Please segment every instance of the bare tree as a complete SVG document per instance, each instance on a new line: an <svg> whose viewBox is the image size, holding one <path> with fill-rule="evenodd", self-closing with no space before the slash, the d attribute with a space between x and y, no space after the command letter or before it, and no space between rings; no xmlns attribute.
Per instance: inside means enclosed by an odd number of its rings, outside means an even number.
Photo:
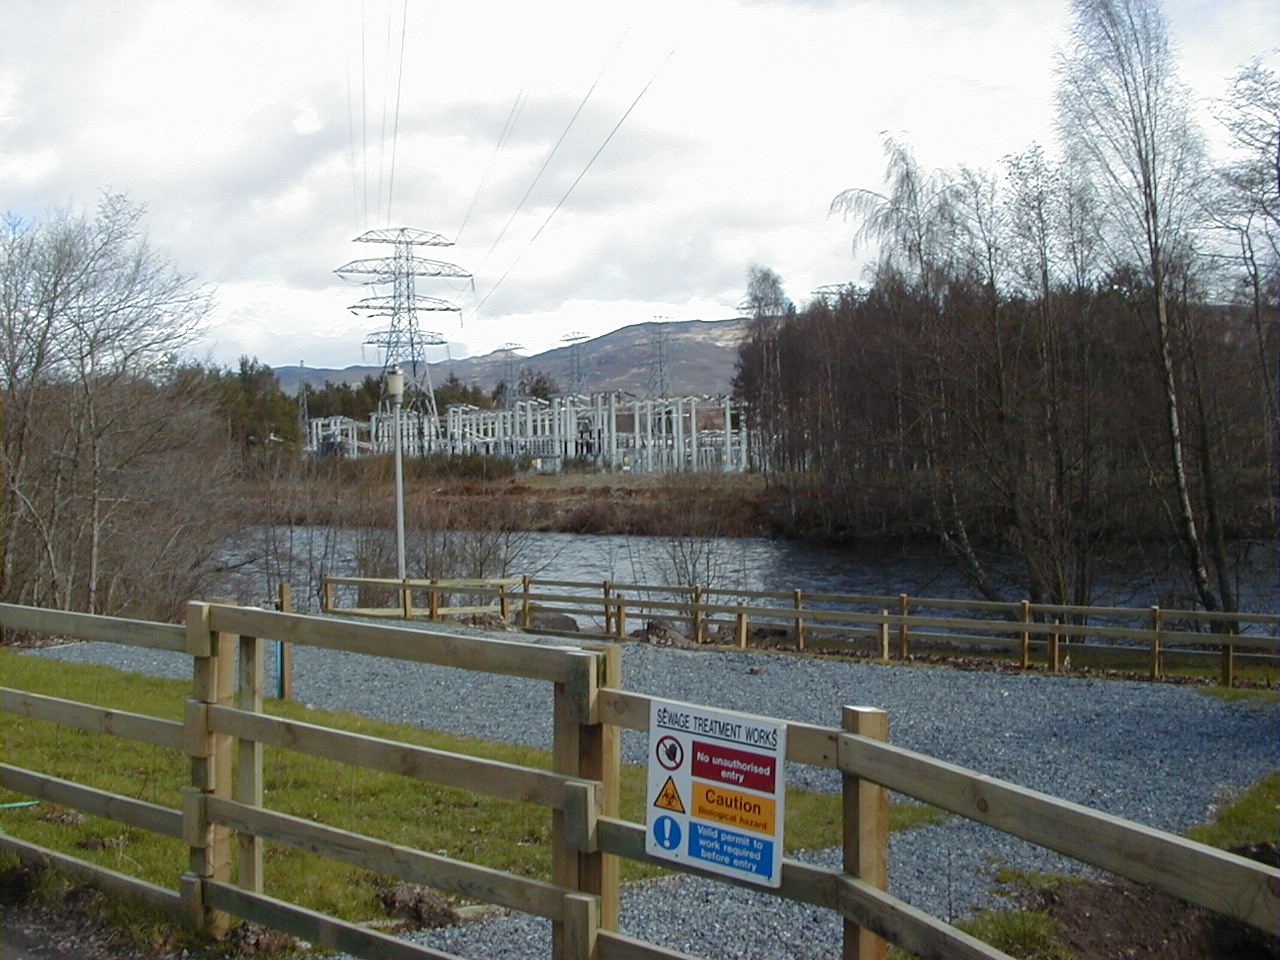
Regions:
<svg viewBox="0 0 1280 960"><path fill-rule="evenodd" d="M35 222L7 218L0 253L0 381L6 406L0 455L8 512L2 557L5 596L97 612L122 606L138 610L139 585L128 582L137 569L123 558L131 546L150 555L143 569L164 557L189 566L195 554L207 561L205 535L193 536L175 503L196 501L191 490L216 491L221 448L210 450L207 438L218 436L210 418L200 418L200 397L185 396L169 369L174 352L190 342L209 307L209 297L151 247L140 231L142 211L122 197L107 194L92 217L64 211ZM157 542L146 526L162 517L181 535L175 545L166 534ZM208 468L201 481L187 469L200 461ZM193 485L178 493L171 480L186 477ZM205 532L212 535L216 526L205 515Z"/></svg>
<svg viewBox="0 0 1280 960"><path fill-rule="evenodd" d="M1141 271L1147 287L1154 351L1162 387L1164 410L1164 441L1179 533L1196 595L1207 609L1222 608L1225 583L1212 584L1188 470L1183 427L1184 389L1180 381L1171 304L1177 274L1189 266L1194 251L1193 233L1198 216L1197 193L1205 186L1201 140L1192 123L1188 95L1178 79L1163 16L1156 0L1074 0L1070 48L1059 62L1059 123L1071 160L1087 171L1105 201L1102 206L1110 252L1117 267L1133 266Z"/></svg>

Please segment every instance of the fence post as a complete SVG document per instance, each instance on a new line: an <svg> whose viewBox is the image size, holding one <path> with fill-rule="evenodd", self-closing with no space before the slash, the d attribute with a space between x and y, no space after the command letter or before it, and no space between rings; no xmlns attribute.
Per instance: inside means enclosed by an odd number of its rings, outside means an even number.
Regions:
<svg viewBox="0 0 1280 960"><path fill-rule="evenodd" d="M743 650L747 649L748 631L748 624L745 604L740 602L738 605L738 611L736 615L736 639L738 647Z"/></svg>
<svg viewBox="0 0 1280 960"><path fill-rule="evenodd" d="M210 606L206 603L188 603L186 615L186 644L193 661L192 694L186 705L184 721L184 751L191 759L191 785L183 797L183 835L189 849L188 870L181 880L182 896L194 925L218 937L229 928L230 916L204 905L204 882L211 880L229 883L231 876L231 832L226 828L212 824L207 815L207 796L230 797L232 788L232 754L230 737L210 731L208 716L209 705L230 705L235 694L235 636L211 631Z"/></svg>
<svg viewBox="0 0 1280 960"><path fill-rule="evenodd" d="M430 581L428 607L428 612L429 620L435 623L439 618L439 611L440 607L438 587L439 583L439 578L432 578Z"/></svg>
<svg viewBox="0 0 1280 960"><path fill-rule="evenodd" d="M1162 675L1161 648L1161 630L1162 614L1159 606L1152 606L1150 610L1150 627L1152 634L1150 645L1150 677L1154 680L1160 679Z"/></svg>
<svg viewBox="0 0 1280 960"><path fill-rule="evenodd" d="M263 713L263 656L264 642L256 637L240 636L238 648L239 660L239 686L236 706L242 711ZM236 744L237 755L233 795L236 801L250 806L261 807L263 800L263 745L253 740L237 739ZM263 842L253 834L237 833L237 886L255 893L263 893Z"/></svg>
<svg viewBox="0 0 1280 960"><path fill-rule="evenodd" d="M878 626L880 659L888 661L890 657L890 642L888 616L888 609L880 609L881 621Z"/></svg>
<svg viewBox="0 0 1280 960"><path fill-rule="evenodd" d="M889 802L887 788L846 773L842 778L843 843L843 871L878 889L886 890L888 875ZM883 939L849 920L844 920L843 960L885 960L887 945ZM888 713L876 708L845 706L842 711L842 727L848 732L878 740L888 740Z"/></svg>
<svg viewBox="0 0 1280 960"><path fill-rule="evenodd" d="M1234 646L1230 644L1224 644L1222 649L1221 670L1221 685L1229 688L1233 686L1234 676Z"/></svg>
<svg viewBox="0 0 1280 960"><path fill-rule="evenodd" d="M798 650L804 650L806 645L805 642L804 619L798 613L802 608L803 591L800 589L793 590L793 599L794 607L797 612L794 623L796 645Z"/></svg>
<svg viewBox="0 0 1280 960"><path fill-rule="evenodd" d="M604 615L604 632L607 634L613 633L613 608L610 602L613 586L611 581L607 579L602 582L602 600Z"/></svg>
<svg viewBox="0 0 1280 960"><path fill-rule="evenodd" d="M1027 628L1020 633L1020 669L1027 670L1031 667L1030 644L1030 632ZM1028 625L1031 621L1030 601L1024 599L1021 603L1021 622Z"/></svg>
<svg viewBox="0 0 1280 960"><path fill-rule="evenodd" d="M615 649L612 653L597 649L578 675L554 685L553 769L558 773L589 780L599 780L601 793L594 798L584 792L578 799L590 808L582 811L552 810L553 881L559 886L590 896L568 896L565 919L552 924L552 960L590 960L596 956L596 932L598 928L616 929L618 921L619 879L617 860L594 848L593 823L596 800L601 814L612 808L617 816L617 804L620 769L620 742L617 729L601 721L598 709L598 691L602 685L620 686L620 653ZM578 827L577 835L571 835L574 820Z"/></svg>
<svg viewBox="0 0 1280 960"><path fill-rule="evenodd" d="M323 612L331 612L333 609L333 585L328 575L324 575L322 579L322 608Z"/></svg>
<svg viewBox="0 0 1280 960"><path fill-rule="evenodd" d="M899 642L899 659L906 661L908 657L908 640L909 632L906 618L909 612L909 596L904 593L900 595L900 615L903 619L900 621L898 638Z"/></svg>
<svg viewBox="0 0 1280 960"><path fill-rule="evenodd" d="M509 615L509 598L507 588L507 584L504 582L499 584L499 604L500 616L505 625Z"/></svg>
<svg viewBox="0 0 1280 960"><path fill-rule="evenodd" d="M526 630L530 629L532 624L532 610L529 597L531 590L531 577L528 575L522 575L522 582L523 602L522 609L522 628Z"/></svg>
<svg viewBox="0 0 1280 960"><path fill-rule="evenodd" d="M279 641L279 651L277 693L280 700L293 700L293 643L286 641ZM287 582L282 582L279 588L279 611L286 613L294 612L291 596L291 585Z"/></svg>
<svg viewBox="0 0 1280 960"><path fill-rule="evenodd" d="M603 721L583 728L580 775L601 782L600 815L617 818L621 815L621 731L617 726ZM620 860L617 856L597 853L591 856L586 865L587 891L601 897L599 921L602 929L617 931L620 921ZM622 689L622 651L619 647L602 645L584 648L591 652L602 654L598 663L598 681L600 688Z"/></svg>
<svg viewBox="0 0 1280 960"><path fill-rule="evenodd" d="M625 638L626 625L625 596L619 592L616 596L617 603L615 610L615 614L616 636L620 639Z"/></svg>
<svg viewBox="0 0 1280 960"><path fill-rule="evenodd" d="M1061 668L1060 651L1060 636L1056 629L1049 636L1049 651L1050 669L1053 674L1058 674ZM1059 618L1053 618L1053 626L1056 628L1060 622Z"/></svg>
<svg viewBox="0 0 1280 960"><path fill-rule="evenodd" d="M694 643L701 645L704 641L704 616L702 610L704 591L703 587L697 585L693 586L692 628L691 633Z"/></svg>

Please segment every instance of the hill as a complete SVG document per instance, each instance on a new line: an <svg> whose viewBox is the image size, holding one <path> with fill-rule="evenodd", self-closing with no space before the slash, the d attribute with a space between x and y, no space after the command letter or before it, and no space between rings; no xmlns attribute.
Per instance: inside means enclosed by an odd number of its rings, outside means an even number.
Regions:
<svg viewBox="0 0 1280 960"><path fill-rule="evenodd" d="M730 392L739 344L748 333L750 321L742 317L717 321L686 321L648 322L624 327L599 337L578 342L584 393L620 391L642 396L657 392L672 396L724 394ZM439 385L452 373L465 383L475 383L489 392L509 373L508 355L502 350L481 356L429 363L432 384ZM352 366L340 369L291 365L273 368L284 391L294 393L301 379L318 388L325 383L359 383L366 375L381 375L381 366ZM516 372L525 368L546 373L568 390L571 381L573 346L567 345L527 357L516 355ZM657 352L665 356L666 390L655 390Z"/></svg>

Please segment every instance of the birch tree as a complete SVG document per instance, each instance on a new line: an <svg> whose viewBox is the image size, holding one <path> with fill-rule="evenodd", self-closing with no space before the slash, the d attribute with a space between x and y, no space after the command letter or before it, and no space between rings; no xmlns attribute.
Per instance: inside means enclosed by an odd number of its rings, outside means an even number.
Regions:
<svg viewBox="0 0 1280 960"><path fill-rule="evenodd" d="M190 475L197 462L209 467L207 444L211 424L199 416L200 398L181 395L168 371L174 353L191 342L209 306L209 296L150 246L141 229L142 210L121 196L107 194L92 215L61 210L39 221L8 218L0 247L0 381L5 407L0 451L6 510L2 555L4 598L102 613L115 604L108 598L140 597L142 583L124 584L137 569L125 555L131 550L150 554L141 566L156 584L165 578L155 564L172 553L168 535L183 529L184 502L198 501L217 488L212 467L201 480ZM158 544L148 524L169 523ZM184 490L174 484L185 477L192 485ZM206 529L212 534L217 525L206 516ZM190 554L175 563L190 564Z"/></svg>
<svg viewBox="0 0 1280 960"><path fill-rule="evenodd" d="M1117 268L1136 268L1145 282L1154 354L1163 394L1165 451L1179 538L1197 598L1209 610L1222 608L1224 584L1211 582L1198 509L1194 504L1184 436L1184 390L1180 378L1171 301L1179 272L1186 270L1194 257L1193 235L1199 213L1196 195L1205 187L1202 143L1192 121L1188 95L1178 78L1164 18L1156 0L1074 0L1070 45L1059 61L1058 120L1070 161L1089 176L1099 193L1110 257Z"/></svg>

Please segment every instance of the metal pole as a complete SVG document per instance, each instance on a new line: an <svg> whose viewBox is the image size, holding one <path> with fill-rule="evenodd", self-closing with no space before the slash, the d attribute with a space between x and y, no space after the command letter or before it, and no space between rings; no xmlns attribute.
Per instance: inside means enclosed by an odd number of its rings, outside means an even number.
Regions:
<svg viewBox="0 0 1280 960"><path fill-rule="evenodd" d="M397 551L397 577L402 581L406 579L403 477L401 423L401 414L404 379L400 366L396 365L386 375L387 392L391 397L393 408L396 519Z"/></svg>

